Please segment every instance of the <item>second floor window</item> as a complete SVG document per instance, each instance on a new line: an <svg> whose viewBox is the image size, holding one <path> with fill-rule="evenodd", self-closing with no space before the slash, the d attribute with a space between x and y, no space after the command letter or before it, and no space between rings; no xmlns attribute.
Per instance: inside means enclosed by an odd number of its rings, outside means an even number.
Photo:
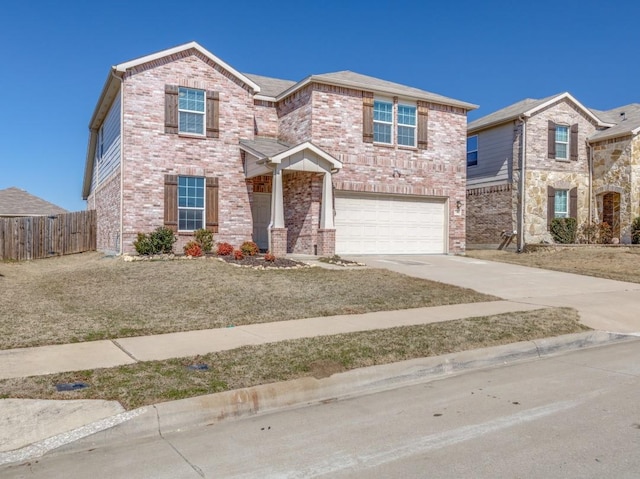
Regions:
<svg viewBox="0 0 640 479"><path fill-rule="evenodd" d="M393 119L393 102L388 102L376 100L374 103L374 123L373 142L380 143L392 144L393 141L392 137Z"/></svg>
<svg viewBox="0 0 640 479"><path fill-rule="evenodd" d="M555 136L555 143L556 159L568 159L569 132L569 126L556 125Z"/></svg>
<svg viewBox="0 0 640 479"><path fill-rule="evenodd" d="M467 167L477 165L478 155L478 137L479 136L475 135L467 138Z"/></svg>
<svg viewBox="0 0 640 479"><path fill-rule="evenodd" d="M201 135L205 135L205 91L180 87L178 95L179 129L179 133L185 133Z"/></svg>
<svg viewBox="0 0 640 479"><path fill-rule="evenodd" d="M398 145L416 147L416 107L413 106L398 104L398 116L397 137Z"/></svg>

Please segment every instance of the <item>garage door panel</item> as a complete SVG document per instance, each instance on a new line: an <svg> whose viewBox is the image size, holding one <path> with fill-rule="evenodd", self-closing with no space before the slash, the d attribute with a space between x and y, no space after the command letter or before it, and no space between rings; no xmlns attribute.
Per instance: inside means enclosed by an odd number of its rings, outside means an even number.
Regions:
<svg viewBox="0 0 640 479"><path fill-rule="evenodd" d="M412 254L441 253L445 252L445 202L440 199L421 197L401 197L367 194L343 194L337 193L335 202L336 216L336 253L341 254Z"/></svg>

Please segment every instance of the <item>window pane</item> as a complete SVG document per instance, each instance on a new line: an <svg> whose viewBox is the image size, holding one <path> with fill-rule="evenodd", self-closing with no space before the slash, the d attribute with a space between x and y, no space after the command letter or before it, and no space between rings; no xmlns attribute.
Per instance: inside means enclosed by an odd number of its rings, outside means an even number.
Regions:
<svg viewBox="0 0 640 479"><path fill-rule="evenodd" d="M472 151L467 153L467 166L472 166L477 165L477 158L478 152L476 151Z"/></svg>
<svg viewBox="0 0 640 479"><path fill-rule="evenodd" d="M415 146L415 127L398 126L398 144L406 146Z"/></svg>
<svg viewBox="0 0 640 479"><path fill-rule="evenodd" d="M562 159L566 159L567 157L567 144L560 143L556 143L556 158Z"/></svg>
<svg viewBox="0 0 640 479"><path fill-rule="evenodd" d="M179 88L179 110L187 110L200 112L204 112L205 105L204 92L203 90L198 90L183 88Z"/></svg>
<svg viewBox="0 0 640 479"><path fill-rule="evenodd" d="M190 231L199 229L203 227L203 210L179 209L179 224L178 228L182 231Z"/></svg>
<svg viewBox="0 0 640 479"><path fill-rule="evenodd" d="M178 207L187 207L204 208L204 178L198 177L179 177L178 188Z"/></svg>
<svg viewBox="0 0 640 479"><path fill-rule="evenodd" d="M179 114L179 132L202 134L204 133L204 114L182 112L182 110Z"/></svg>
<svg viewBox="0 0 640 479"><path fill-rule="evenodd" d="M391 129L393 127L389 124L378 123L374 123L374 141L381 143L386 143L390 144L392 140L391 139Z"/></svg>
<svg viewBox="0 0 640 479"><path fill-rule="evenodd" d="M398 123L403 125L407 125L416 126L416 108L411 106L402 105L398 105Z"/></svg>
<svg viewBox="0 0 640 479"><path fill-rule="evenodd" d="M554 217L568 217L568 191L564 190L555 190L555 206Z"/></svg>
<svg viewBox="0 0 640 479"><path fill-rule="evenodd" d="M475 151L478 149L478 139L477 135L473 135L475 136L469 137L467 139L467 150L468 152Z"/></svg>
<svg viewBox="0 0 640 479"><path fill-rule="evenodd" d="M378 121L387 122L391 123L393 115L393 104L388 102L374 101L374 121Z"/></svg>
<svg viewBox="0 0 640 479"><path fill-rule="evenodd" d="M556 126L556 142L568 142L568 127L564 126Z"/></svg>

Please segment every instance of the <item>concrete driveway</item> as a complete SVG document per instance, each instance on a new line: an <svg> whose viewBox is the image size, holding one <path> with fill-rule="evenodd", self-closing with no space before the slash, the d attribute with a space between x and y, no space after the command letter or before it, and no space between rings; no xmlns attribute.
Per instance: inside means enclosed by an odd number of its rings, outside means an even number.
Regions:
<svg viewBox="0 0 640 479"><path fill-rule="evenodd" d="M517 302L550 306L563 306L575 308L580 312L582 322L592 328L611 332L640 333L640 284L623 282L592 277L456 256L441 255L399 256L350 256L349 258L366 264L371 267L384 268L408 275L473 289L477 291Z"/></svg>

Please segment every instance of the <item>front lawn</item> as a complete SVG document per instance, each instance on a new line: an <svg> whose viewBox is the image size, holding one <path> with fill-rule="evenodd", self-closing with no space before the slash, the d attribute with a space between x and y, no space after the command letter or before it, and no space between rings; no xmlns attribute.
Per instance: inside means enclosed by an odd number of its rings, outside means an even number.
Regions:
<svg viewBox="0 0 640 479"><path fill-rule="evenodd" d="M85 253L76 255L24 262L0 262L0 349L23 347L222 327L305 318L486 301L498 299L471 290L402 275L382 269L330 270L318 267L301 269L261 270L236 267L211 258L189 260L124 262L122 258L105 256L99 253Z"/></svg>

